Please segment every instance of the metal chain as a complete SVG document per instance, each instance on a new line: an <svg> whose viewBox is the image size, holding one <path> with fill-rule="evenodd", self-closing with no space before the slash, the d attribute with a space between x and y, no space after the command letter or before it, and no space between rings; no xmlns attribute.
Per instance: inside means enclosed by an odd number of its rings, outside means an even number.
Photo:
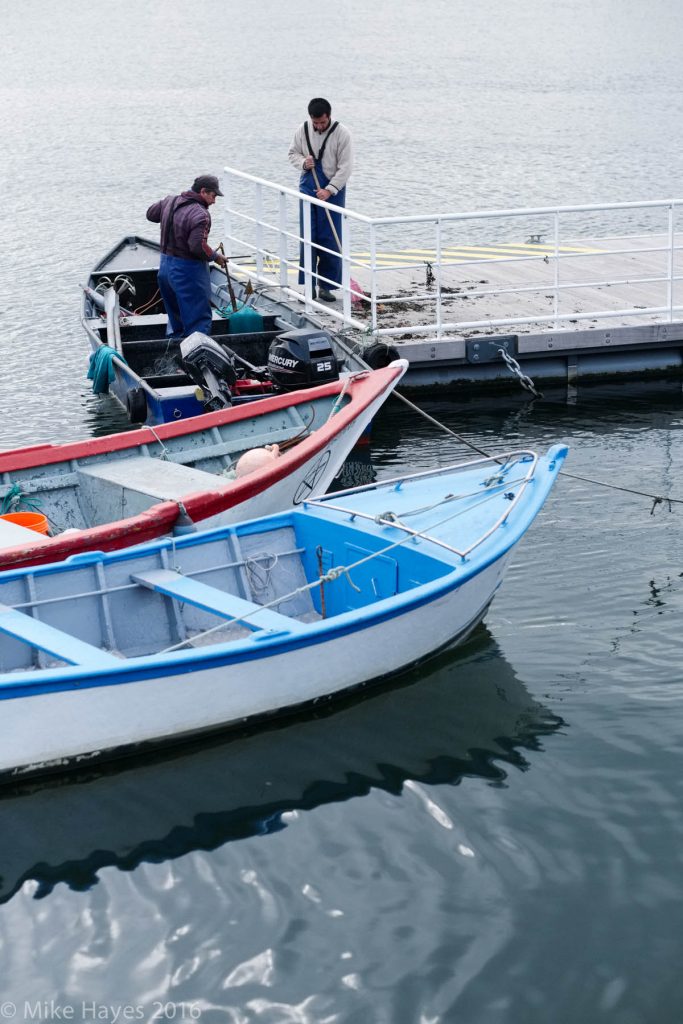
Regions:
<svg viewBox="0 0 683 1024"><path fill-rule="evenodd" d="M519 364L505 349L501 347L498 352L510 371L517 376L522 387L529 391L537 397L543 397L542 393L538 391L530 377L523 373Z"/></svg>

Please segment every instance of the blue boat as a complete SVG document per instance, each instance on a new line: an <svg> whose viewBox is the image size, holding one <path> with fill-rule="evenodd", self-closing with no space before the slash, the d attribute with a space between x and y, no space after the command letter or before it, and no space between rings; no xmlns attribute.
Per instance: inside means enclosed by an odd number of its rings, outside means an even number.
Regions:
<svg viewBox="0 0 683 1024"><path fill-rule="evenodd" d="M566 456L567 448L555 445L542 458L530 451L516 451L311 499L298 509L178 539L163 540L113 553L88 552L54 564L0 574L0 698L2 702L0 775L14 777L52 770L282 713L329 698L403 670L464 639L482 619L503 578L510 556L543 504Z"/></svg>

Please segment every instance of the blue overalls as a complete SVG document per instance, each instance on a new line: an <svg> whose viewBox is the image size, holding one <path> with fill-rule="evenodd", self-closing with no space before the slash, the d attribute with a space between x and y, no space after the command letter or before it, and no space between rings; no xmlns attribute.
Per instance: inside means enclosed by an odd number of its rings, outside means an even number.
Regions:
<svg viewBox="0 0 683 1024"><path fill-rule="evenodd" d="M210 275L208 263L199 260L187 259L161 253L158 277L158 284L168 316L167 338L182 339L197 331L210 335L212 321Z"/></svg>
<svg viewBox="0 0 683 1024"><path fill-rule="evenodd" d="M314 288L331 291L341 284L342 266L341 255L332 255L319 249L314 243L318 244L338 253L338 245L328 219L328 211L338 237L341 240L342 222L341 214L310 204L311 222L311 264ZM315 163L315 168L320 188L325 188L330 180L322 171L322 159L327 142L339 122L335 122L323 143ZM312 169L302 173L299 185L300 192L315 197L317 189ZM330 197L328 202L343 208L345 204L345 186L335 195ZM300 267L298 280L299 284L305 284L304 265L304 245L302 240L300 247ZM304 229L304 204L300 202L300 234L303 239ZM307 122L305 128L307 142L310 155L316 158L311 146Z"/></svg>
<svg viewBox="0 0 683 1024"><path fill-rule="evenodd" d="M187 337L197 330L210 336L212 320L210 274L208 263L203 260L178 257L161 252L157 281L168 317L166 337L179 340ZM179 196L171 204L166 224L166 231L162 241L162 249L174 244L175 229L173 220Z"/></svg>

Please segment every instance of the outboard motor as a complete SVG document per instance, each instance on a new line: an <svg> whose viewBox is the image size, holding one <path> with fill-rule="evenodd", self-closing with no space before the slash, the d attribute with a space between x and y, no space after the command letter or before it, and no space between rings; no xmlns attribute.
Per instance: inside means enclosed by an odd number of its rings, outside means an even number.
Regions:
<svg viewBox="0 0 683 1024"><path fill-rule="evenodd" d="M271 378L276 386L285 391L311 387L339 379L339 367L332 348L330 335L323 330L314 328L305 328L281 334L271 344L268 357L268 370Z"/></svg>
<svg viewBox="0 0 683 1024"><path fill-rule="evenodd" d="M207 411L214 411L232 406L232 390L238 377L233 359L215 340L200 332L195 332L181 342L180 346L181 362L184 370L201 389L204 395L203 403Z"/></svg>

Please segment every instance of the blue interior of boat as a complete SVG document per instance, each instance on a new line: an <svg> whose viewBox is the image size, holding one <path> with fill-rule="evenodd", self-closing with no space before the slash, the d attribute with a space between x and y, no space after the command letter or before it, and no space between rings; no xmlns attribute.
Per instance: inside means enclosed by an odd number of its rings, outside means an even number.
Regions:
<svg viewBox="0 0 683 1024"><path fill-rule="evenodd" d="M370 603L397 595L438 578L453 568L434 556L434 552L427 553L425 546L419 546L400 535L394 536L393 541L404 541L398 549L380 554L391 542L388 537L355 528L351 523L326 520L322 544L318 521L310 516L298 516L294 521L298 546L303 549L302 562L307 578L315 579L341 567L354 567L330 584L312 591L312 600L318 612L322 611L321 603L324 598L326 615L333 616L364 607Z"/></svg>
<svg viewBox="0 0 683 1024"><path fill-rule="evenodd" d="M65 562L2 574L0 578L0 633L0 672L51 667L63 663L95 670L108 668L119 659L156 653L173 645L247 641L258 642L286 634L296 639L306 624L357 610L452 572L452 567L413 542L401 545L400 554L376 554L388 545L387 538L356 526L300 512L271 517L264 526L257 521L172 541L158 542L104 556L99 551L75 556ZM320 575L343 567L351 568L319 586Z"/></svg>

